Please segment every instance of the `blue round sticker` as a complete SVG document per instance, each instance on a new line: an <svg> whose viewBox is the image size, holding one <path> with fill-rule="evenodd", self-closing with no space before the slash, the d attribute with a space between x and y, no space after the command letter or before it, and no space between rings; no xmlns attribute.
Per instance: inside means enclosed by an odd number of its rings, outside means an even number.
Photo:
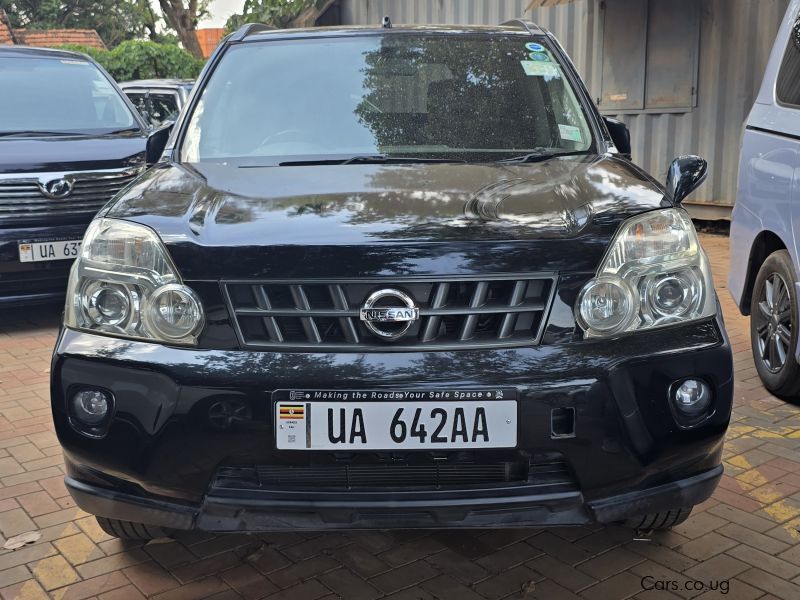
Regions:
<svg viewBox="0 0 800 600"><path fill-rule="evenodd" d="M546 48L542 45L538 43L532 42L530 42L525 44L525 48L530 51L533 52L544 52Z"/></svg>
<svg viewBox="0 0 800 600"><path fill-rule="evenodd" d="M540 52L531 52L529 55L530 60L544 62L548 62L551 60L547 54Z"/></svg>

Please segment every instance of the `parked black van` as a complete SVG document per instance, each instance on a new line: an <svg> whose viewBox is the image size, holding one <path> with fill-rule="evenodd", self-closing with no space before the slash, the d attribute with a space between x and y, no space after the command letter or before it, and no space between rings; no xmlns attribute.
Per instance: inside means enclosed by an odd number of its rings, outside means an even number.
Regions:
<svg viewBox="0 0 800 600"><path fill-rule="evenodd" d="M501 26L341 28L280 31L250 24L229 38L216 50L175 125L161 161L106 207L91 224L71 273L64 323L52 363L52 407L72 497L112 535L133 538L161 536L166 528L217 531L342 528L547 526L621 522L642 529L671 527L711 495L722 473L721 453L732 402L732 358L705 253L681 201L705 179L706 161L692 156L676 159L664 187L629 161L630 139L623 124L601 118L565 53L551 34L527 22Z"/></svg>
<svg viewBox="0 0 800 600"><path fill-rule="evenodd" d="M0 306L63 298L69 269L78 252L86 227L97 211L145 168L146 131L142 119L111 78L91 59L79 53L43 49L0 46L0 215Z"/></svg>

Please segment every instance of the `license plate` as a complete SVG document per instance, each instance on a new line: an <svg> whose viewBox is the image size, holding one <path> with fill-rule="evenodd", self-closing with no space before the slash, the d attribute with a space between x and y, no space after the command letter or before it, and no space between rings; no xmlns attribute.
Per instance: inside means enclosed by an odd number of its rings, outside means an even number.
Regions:
<svg viewBox="0 0 800 600"><path fill-rule="evenodd" d="M18 244L20 262L33 262L59 260L70 260L76 258L80 249L81 244L81 240L68 240L66 241L58 241L23 243Z"/></svg>
<svg viewBox="0 0 800 600"><path fill-rule="evenodd" d="M273 393L277 449L284 450L362 450L500 448L515 447L517 443L517 410L516 391L511 389L475 390L396 391L376 390L335 391L331 390L279 390Z"/></svg>

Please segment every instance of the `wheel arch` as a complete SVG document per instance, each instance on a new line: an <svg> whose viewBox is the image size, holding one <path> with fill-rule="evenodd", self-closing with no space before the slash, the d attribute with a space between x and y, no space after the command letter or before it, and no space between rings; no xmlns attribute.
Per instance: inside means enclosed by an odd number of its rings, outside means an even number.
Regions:
<svg viewBox="0 0 800 600"><path fill-rule="evenodd" d="M768 256L777 251L782 250L787 250L788 246L784 242L774 231L764 230L757 235L752 244L747 266L747 270L745 283L740 304L740 310L743 315L750 315L751 311L751 302L754 285L758 272Z"/></svg>

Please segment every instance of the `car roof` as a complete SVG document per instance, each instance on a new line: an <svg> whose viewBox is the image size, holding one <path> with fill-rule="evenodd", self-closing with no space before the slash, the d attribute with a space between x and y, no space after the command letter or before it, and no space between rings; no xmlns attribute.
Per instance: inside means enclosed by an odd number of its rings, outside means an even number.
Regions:
<svg viewBox="0 0 800 600"><path fill-rule="evenodd" d="M531 22L517 20L500 25L394 25L390 28L369 25L365 26L340 26L288 29L277 29L261 24L252 24L244 26L231 36L230 41L253 41L266 40L272 38L319 38L348 36L389 35L415 33L420 34L471 34L522 35L526 36L547 34L546 30Z"/></svg>
<svg viewBox="0 0 800 600"><path fill-rule="evenodd" d="M86 60L91 60L86 55L79 52L59 49L43 48L23 46L8 46L0 45L0 57L19 57L42 58L68 58Z"/></svg>
<svg viewBox="0 0 800 600"><path fill-rule="evenodd" d="M154 79L134 80L122 82L118 85L124 89L133 87L140 88L147 88L156 87L160 88L169 87L175 88L180 87L194 86L195 81L191 79L175 79L166 78L162 79Z"/></svg>

